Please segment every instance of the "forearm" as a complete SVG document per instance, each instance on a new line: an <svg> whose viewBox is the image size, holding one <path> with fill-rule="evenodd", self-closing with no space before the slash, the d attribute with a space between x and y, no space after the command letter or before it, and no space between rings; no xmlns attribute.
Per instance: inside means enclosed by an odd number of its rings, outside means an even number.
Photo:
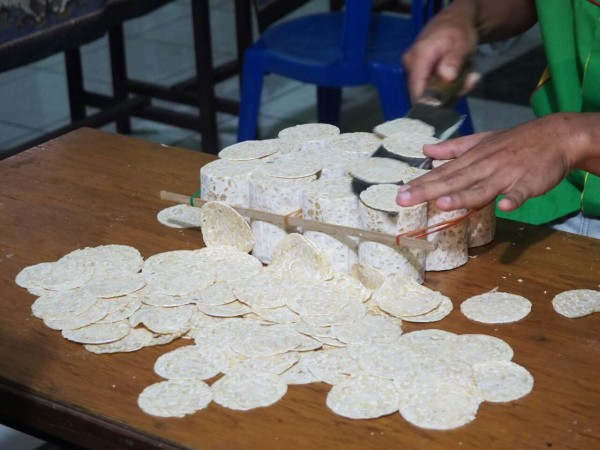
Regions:
<svg viewBox="0 0 600 450"><path fill-rule="evenodd" d="M521 34L536 23L537 17L534 0L454 0L446 9L448 13L452 13L471 21L477 31L479 42L490 42L504 39Z"/></svg>

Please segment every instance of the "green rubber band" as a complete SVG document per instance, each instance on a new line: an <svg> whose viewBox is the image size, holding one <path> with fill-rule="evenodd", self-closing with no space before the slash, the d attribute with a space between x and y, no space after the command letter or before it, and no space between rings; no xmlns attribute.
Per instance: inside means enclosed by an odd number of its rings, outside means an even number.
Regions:
<svg viewBox="0 0 600 450"><path fill-rule="evenodd" d="M191 196L190 197L190 203L192 207L195 206L194 203L194 198L200 196L200 190L199 190L196 192Z"/></svg>

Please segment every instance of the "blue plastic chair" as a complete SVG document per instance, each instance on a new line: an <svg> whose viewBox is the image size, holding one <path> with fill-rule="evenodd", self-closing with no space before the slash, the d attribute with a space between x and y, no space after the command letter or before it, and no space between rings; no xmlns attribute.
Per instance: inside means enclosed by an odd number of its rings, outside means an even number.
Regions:
<svg viewBox="0 0 600 450"><path fill-rule="evenodd" d="M309 15L278 23L265 30L253 45L246 49L242 74L241 99L238 132L238 141L256 139L258 118L264 74L272 73L317 86L317 122L339 125L341 105L341 89L346 86L375 85L379 95L384 119L389 120L404 116L411 105L401 58L429 17L433 15L434 0L412 0L411 16L372 12L371 0L347 0L344 11L327 12ZM472 133L472 126L468 119L461 130L462 134Z"/></svg>

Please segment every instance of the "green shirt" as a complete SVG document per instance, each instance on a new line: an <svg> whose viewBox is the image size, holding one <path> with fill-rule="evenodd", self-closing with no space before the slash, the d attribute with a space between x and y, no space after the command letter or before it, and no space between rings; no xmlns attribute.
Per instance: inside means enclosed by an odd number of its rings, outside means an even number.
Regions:
<svg viewBox="0 0 600 450"><path fill-rule="evenodd" d="M589 112L600 111L600 1L586 0L536 0L538 16L548 64L546 71L531 98L531 102L534 112L539 117L555 112ZM534 224L543 224L578 211L582 211L589 215L600 217L600 177L576 169L556 187L542 196L530 199L521 207L515 211L508 213L497 210L497 216Z"/></svg>

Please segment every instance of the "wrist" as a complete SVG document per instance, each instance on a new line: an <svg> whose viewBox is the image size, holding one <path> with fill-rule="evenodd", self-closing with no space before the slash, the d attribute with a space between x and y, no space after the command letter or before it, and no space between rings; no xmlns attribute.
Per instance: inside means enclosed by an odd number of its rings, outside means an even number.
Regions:
<svg viewBox="0 0 600 450"><path fill-rule="evenodd" d="M475 30L478 28L479 6L479 0L454 0L445 8L440 13L440 15L446 14L451 14L454 20L463 22Z"/></svg>
<svg viewBox="0 0 600 450"><path fill-rule="evenodd" d="M600 152L598 149L598 143L600 140L600 113L557 113L547 117L552 121L551 125L563 139L561 139L564 158L567 165L572 169L580 169L597 173L600 165Z"/></svg>

